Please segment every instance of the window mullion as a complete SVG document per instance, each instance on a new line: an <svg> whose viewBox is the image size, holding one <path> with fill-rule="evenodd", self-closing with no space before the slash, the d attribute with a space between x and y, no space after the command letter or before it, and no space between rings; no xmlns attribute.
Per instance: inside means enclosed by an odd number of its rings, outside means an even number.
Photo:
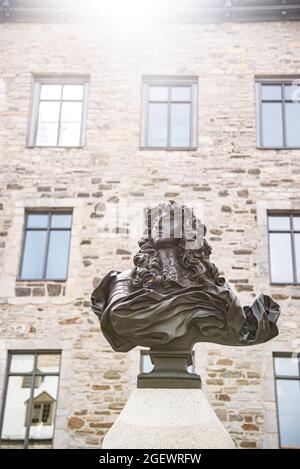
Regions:
<svg viewBox="0 0 300 469"><path fill-rule="evenodd" d="M149 133L149 118L150 106L149 108L150 100L150 86L149 83L146 87L146 103L147 109L146 107L145 124L146 128L145 129L145 137L144 141L146 144L146 146L150 146Z"/></svg>
<svg viewBox="0 0 300 469"><path fill-rule="evenodd" d="M283 146L286 147L287 147L287 137L286 118L286 112L285 93L285 86L283 83L282 86L281 94L282 92L282 110L283 128Z"/></svg>
<svg viewBox="0 0 300 469"><path fill-rule="evenodd" d="M260 140L260 146L264 147L264 138L263 119L263 109L262 90L262 85L260 82L259 87L259 111L260 129L260 136L259 134Z"/></svg>
<svg viewBox="0 0 300 469"><path fill-rule="evenodd" d="M193 109L192 102L194 101L193 92L193 88L194 87L190 86L190 96L191 98L189 103L190 107L190 119L189 126L190 134L189 145L190 147L194 146L193 143L193 134L194 130L193 125Z"/></svg>
<svg viewBox="0 0 300 469"><path fill-rule="evenodd" d="M168 100L167 119L167 147L171 148L171 124L172 126L171 117L171 105L172 107L171 99L171 95L172 85L169 85L168 88Z"/></svg>
<svg viewBox="0 0 300 469"><path fill-rule="evenodd" d="M34 389L35 381L35 373L37 366L37 361L38 355L36 351L34 354L34 362L32 376L31 387L29 400L28 407L28 411L26 417L27 417L26 422L26 431L24 441L24 449L28 449L29 440L30 436L30 432L32 416L33 408Z"/></svg>
<svg viewBox="0 0 300 469"><path fill-rule="evenodd" d="M40 407L39 414L39 423L42 423L43 407L44 405L42 402Z"/></svg>
<svg viewBox="0 0 300 469"><path fill-rule="evenodd" d="M62 84L61 87L60 108L59 109L58 127L57 132L57 146L59 146L61 126L61 115L62 111L63 95L63 90L64 84Z"/></svg>
<svg viewBox="0 0 300 469"><path fill-rule="evenodd" d="M49 248L50 239L51 227L51 220L52 214L50 211L48 214L48 221L47 232L46 247L46 251L44 257L43 275L43 279L46 280L46 275L48 258Z"/></svg>
<svg viewBox="0 0 300 469"><path fill-rule="evenodd" d="M291 236L291 242L292 256L292 260L293 274L294 284L296 284L298 279L297 278L296 265L296 261L295 242L294 238L293 221L293 216L291 213L290 218L290 222L291 232L290 230Z"/></svg>
<svg viewBox="0 0 300 469"><path fill-rule="evenodd" d="M34 97L33 107L34 105L33 114L34 121L33 124L33 130L32 145L35 146L36 144L37 135L38 131L38 125L40 109L40 105L41 99L40 100L41 92L41 84L39 81L36 85L38 88L35 90L36 94Z"/></svg>

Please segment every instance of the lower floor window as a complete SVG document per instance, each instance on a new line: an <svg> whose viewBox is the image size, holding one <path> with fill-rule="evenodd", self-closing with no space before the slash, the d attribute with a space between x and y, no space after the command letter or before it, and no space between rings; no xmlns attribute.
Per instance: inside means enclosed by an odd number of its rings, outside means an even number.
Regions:
<svg viewBox="0 0 300 469"><path fill-rule="evenodd" d="M274 359L277 407L280 447L282 448L300 448L300 357L294 357L289 354L275 354Z"/></svg>
<svg viewBox="0 0 300 469"><path fill-rule="evenodd" d="M6 389L4 400L4 410L2 414L0 448L51 448L54 428L54 424L58 387L60 364L60 352L54 351L48 352L37 351L33 352L9 352L9 359Z"/></svg>

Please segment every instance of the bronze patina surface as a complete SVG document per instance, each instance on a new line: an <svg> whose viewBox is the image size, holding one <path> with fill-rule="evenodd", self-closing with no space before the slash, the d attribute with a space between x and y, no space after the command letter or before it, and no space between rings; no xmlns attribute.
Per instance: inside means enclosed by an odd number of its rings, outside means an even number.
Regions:
<svg viewBox="0 0 300 469"><path fill-rule="evenodd" d="M92 309L98 316L103 334L115 351L126 352L137 346L149 347L154 369L151 373L139 375L138 387L200 387L201 381L198 375L188 373L186 369L191 363L191 351L195 342L209 342L231 346L246 346L266 342L278 334L276 323L280 313L280 306L268 296L261 293L251 305L242 307L238 299L224 278L220 277L218 269L210 260L211 248L205 238L206 228L193 214L191 210L175 202L171 201L159 205L155 216L148 224L145 235L139 242L140 249L133 259L134 267L124 272L112 271L106 275L92 294ZM176 213L184 212L190 220L182 231L178 225L182 223L182 217L176 217ZM166 217L170 219L171 229L166 237L163 233L162 226Z"/></svg>

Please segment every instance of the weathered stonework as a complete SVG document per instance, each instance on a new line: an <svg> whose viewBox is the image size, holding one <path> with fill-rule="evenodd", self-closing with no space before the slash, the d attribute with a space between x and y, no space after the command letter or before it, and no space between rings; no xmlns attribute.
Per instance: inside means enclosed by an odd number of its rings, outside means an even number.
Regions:
<svg viewBox="0 0 300 469"><path fill-rule="evenodd" d="M291 75L299 73L300 22L166 25L129 33L110 31L94 25L50 24L0 24L0 144L1 166L0 245L0 328L0 393L3 395L7 350L62 349L61 372L54 439L54 448L97 448L121 409L134 386L139 367L139 352L135 349L128 354L114 353L99 332L99 327L89 305L90 292L106 272L112 269L123 270L131 266L131 256L137 250L131 224L116 226L117 240L104 229L103 221L113 207L126 198L129 205L167 200L172 197L203 208L208 242L212 244L215 259L244 304L251 303L257 291L264 291L280 303L283 312L279 321L280 336L267 344L244 349L203 344L195 346L196 372L202 376L204 388L218 415L240 448L277 448L278 442L272 352L293 351L296 339L300 340L300 292L297 286L271 286L269 278L267 226L266 211L270 209L300 209L300 150L261 150L256 147L256 114L255 75ZM142 75L186 75L199 76L198 149L191 151L152 151L139 149L141 86ZM83 148L26 148L33 73L58 74L90 74L90 86L86 144ZM24 210L26 208L73 207L73 219L68 281L64 282L22 282L17 280L22 246Z"/></svg>

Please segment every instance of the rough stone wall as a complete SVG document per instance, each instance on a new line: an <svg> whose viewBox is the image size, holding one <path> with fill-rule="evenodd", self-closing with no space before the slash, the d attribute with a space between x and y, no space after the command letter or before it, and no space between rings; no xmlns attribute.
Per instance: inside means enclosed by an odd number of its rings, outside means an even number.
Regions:
<svg viewBox="0 0 300 469"><path fill-rule="evenodd" d="M300 290L295 286L269 286L266 212L268 208L300 209L300 150L261 150L256 147L256 115L255 74L282 75L299 73L300 22L254 24L164 25L153 30L145 28L139 31L109 31L93 25L0 24L0 151L1 159L0 248L1 252L0 267L1 334L0 345L0 393L3 389L7 350L24 349L62 349L62 364L54 441L54 447L97 447L123 406L132 387L139 367L139 355L137 350L126 355L114 353L99 332L97 321L89 309L89 299L92 287L109 269L128 269L138 245L130 227L121 222L118 239L104 231L103 221L120 201L126 200L130 206L173 198L202 207L216 264L247 305L261 291L274 296L282 306L279 338L267 344L246 349L203 345L196 347L196 368L202 375L209 399L240 448L277 447L278 443L272 357L272 351L293 351L293 340L300 339L299 318ZM26 143L33 73L58 74L90 74L90 85L86 145L81 149L27 148ZM199 77L198 146L197 151L152 151L139 149L142 75L194 75ZM71 207L74 211L68 281L64 283L46 282L21 282L16 280L21 253L25 207Z"/></svg>

